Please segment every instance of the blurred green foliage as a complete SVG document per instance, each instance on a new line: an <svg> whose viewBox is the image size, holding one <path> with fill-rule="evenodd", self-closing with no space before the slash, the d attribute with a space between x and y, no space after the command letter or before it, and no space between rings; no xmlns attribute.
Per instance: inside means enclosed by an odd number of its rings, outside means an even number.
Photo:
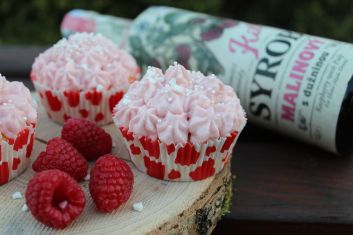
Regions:
<svg viewBox="0 0 353 235"><path fill-rule="evenodd" d="M272 0L262 1L248 0L244 1L228 0L210 0L206 1L196 0L131 0L127 1L101 0L96 1L72 0L0 0L0 44L51 44L57 41L60 37L59 26L64 14L68 11L74 8L79 8L97 11L104 14L109 14L129 18L134 18L147 7L151 5L166 5L198 11L219 16L231 18L259 24L269 25L336 39L353 42L353 1L349 0L305 0L290 1Z"/></svg>

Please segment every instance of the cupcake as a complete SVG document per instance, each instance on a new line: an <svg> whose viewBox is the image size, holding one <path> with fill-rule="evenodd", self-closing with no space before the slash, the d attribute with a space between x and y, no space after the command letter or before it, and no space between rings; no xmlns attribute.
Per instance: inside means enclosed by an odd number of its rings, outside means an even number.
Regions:
<svg viewBox="0 0 353 235"><path fill-rule="evenodd" d="M0 75L0 185L7 183L10 180L17 176L28 167L34 142L34 133L37 120L37 106L28 89L21 82L8 82L4 77Z"/></svg>
<svg viewBox="0 0 353 235"><path fill-rule="evenodd" d="M123 50L117 47L113 42L98 34L86 33L78 33L70 36L68 39L62 39L50 48L36 58L32 67L31 79L40 97L40 99L47 112L48 117L54 121L62 124L69 118L84 118L102 125L112 122L112 117L111 113L114 107L121 99L131 83L139 76L139 69L133 57Z"/></svg>
<svg viewBox="0 0 353 235"><path fill-rule="evenodd" d="M120 131L123 139L129 151L131 159L139 170L155 178L174 181L194 181L201 180L214 175L223 169L230 159L232 154L232 150L239 135L246 123L245 113L234 90L229 86L225 85L214 75L206 76L200 72L188 71L182 65L176 64L169 67L164 74L160 69L149 67L141 81L136 81L132 84L122 100L114 109L113 120Z"/></svg>

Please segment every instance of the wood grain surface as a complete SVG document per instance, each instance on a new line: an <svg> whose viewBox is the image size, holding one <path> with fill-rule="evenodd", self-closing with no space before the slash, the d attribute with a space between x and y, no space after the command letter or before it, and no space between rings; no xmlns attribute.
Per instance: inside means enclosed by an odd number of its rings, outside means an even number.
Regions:
<svg viewBox="0 0 353 235"><path fill-rule="evenodd" d="M133 170L135 181L133 192L129 200L122 207L110 214L99 213L95 208L88 191L88 182L81 183L86 195L87 203L83 214L70 226L66 230L59 231L51 229L36 221L29 212L24 212L20 210L26 200L22 199L14 200L10 196L17 191L24 193L28 180L35 174L30 167L21 175L7 184L0 187L0 234L119 234L209 234L215 226L221 214L221 209L227 185L229 185L231 179L230 166L214 177L198 182L167 182L152 178L140 172L128 161ZM46 147L45 142L52 137L59 135L61 127L46 118L42 109L40 109L38 127L36 131L36 139L33 155L33 159ZM137 202L143 202L145 209L141 212L132 211L132 205ZM127 153L120 152L119 155L128 160ZM113 133L113 125L104 127ZM113 150L117 152L118 145Z"/></svg>

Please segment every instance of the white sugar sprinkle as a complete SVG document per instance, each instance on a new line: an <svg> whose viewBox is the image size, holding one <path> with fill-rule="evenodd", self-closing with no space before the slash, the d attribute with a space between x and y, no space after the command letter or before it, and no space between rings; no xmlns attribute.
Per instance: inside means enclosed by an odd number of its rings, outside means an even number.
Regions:
<svg viewBox="0 0 353 235"><path fill-rule="evenodd" d="M189 96L192 92L192 90L188 89L186 89L186 95Z"/></svg>
<svg viewBox="0 0 353 235"><path fill-rule="evenodd" d="M183 88L177 84L175 79L171 79L168 83L169 86L176 91L180 93L184 92L183 91Z"/></svg>
<svg viewBox="0 0 353 235"><path fill-rule="evenodd" d="M105 88L100 84L99 83L96 87L97 92L98 91L101 91Z"/></svg>
<svg viewBox="0 0 353 235"><path fill-rule="evenodd" d="M173 100L171 99L173 98L169 97L167 99L168 102L171 102Z"/></svg>
<svg viewBox="0 0 353 235"><path fill-rule="evenodd" d="M139 203L134 203L133 206L133 210L140 212L142 212L143 208L143 203L141 202L137 202Z"/></svg>
<svg viewBox="0 0 353 235"><path fill-rule="evenodd" d="M127 105L131 102L128 96L126 95L121 101L122 104Z"/></svg>
<svg viewBox="0 0 353 235"><path fill-rule="evenodd" d="M66 200L62 201L61 204L60 202L58 206L60 207L58 208L65 209L67 207L68 203L68 202L69 201Z"/></svg>
<svg viewBox="0 0 353 235"><path fill-rule="evenodd" d="M90 179L90 174L87 174L84 178L85 181L89 181Z"/></svg>
<svg viewBox="0 0 353 235"><path fill-rule="evenodd" d="M88 65L85 63L81 64L81 66L82 68L87 70L88 69Z"/></svg>
<svg viewBox="0 0 353 235"><path fill-rule="evenodd" d="M21 209L22 212L24 212L28 211L28 207L27 204L24 204Z"/></svg>
<svg viewBox="0 0 353 235"><path fill-rule="evenodd" d="M23 197L21 192L14 192L12 195L12 199L22 199Z"/></svg>

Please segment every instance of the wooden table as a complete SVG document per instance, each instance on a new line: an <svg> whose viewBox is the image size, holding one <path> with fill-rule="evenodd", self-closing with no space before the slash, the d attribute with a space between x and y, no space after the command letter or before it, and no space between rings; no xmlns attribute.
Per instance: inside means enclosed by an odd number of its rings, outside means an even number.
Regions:
<svg viewBox="0 0 353 235"><path fill-rule="evenodd" d="M232 173L238 176L233 185L234 196L231 213L222 219L216 228L213 234L340 234L352 234L353 228L353 159L349 157L339 157L262 129L249 124L242 134L236 147L232 165ZM6 48L6 53L1 53L4 49L0 48L0 71L9 77L18 78L28 77L29 69L34 56L44 48L27 49ZM9 66L9 64L17 63L18 58L23 58L18 62L21 66ZM9 63L7 57L13 58ZM15 71L8 67L16 67Z"/></svg>

